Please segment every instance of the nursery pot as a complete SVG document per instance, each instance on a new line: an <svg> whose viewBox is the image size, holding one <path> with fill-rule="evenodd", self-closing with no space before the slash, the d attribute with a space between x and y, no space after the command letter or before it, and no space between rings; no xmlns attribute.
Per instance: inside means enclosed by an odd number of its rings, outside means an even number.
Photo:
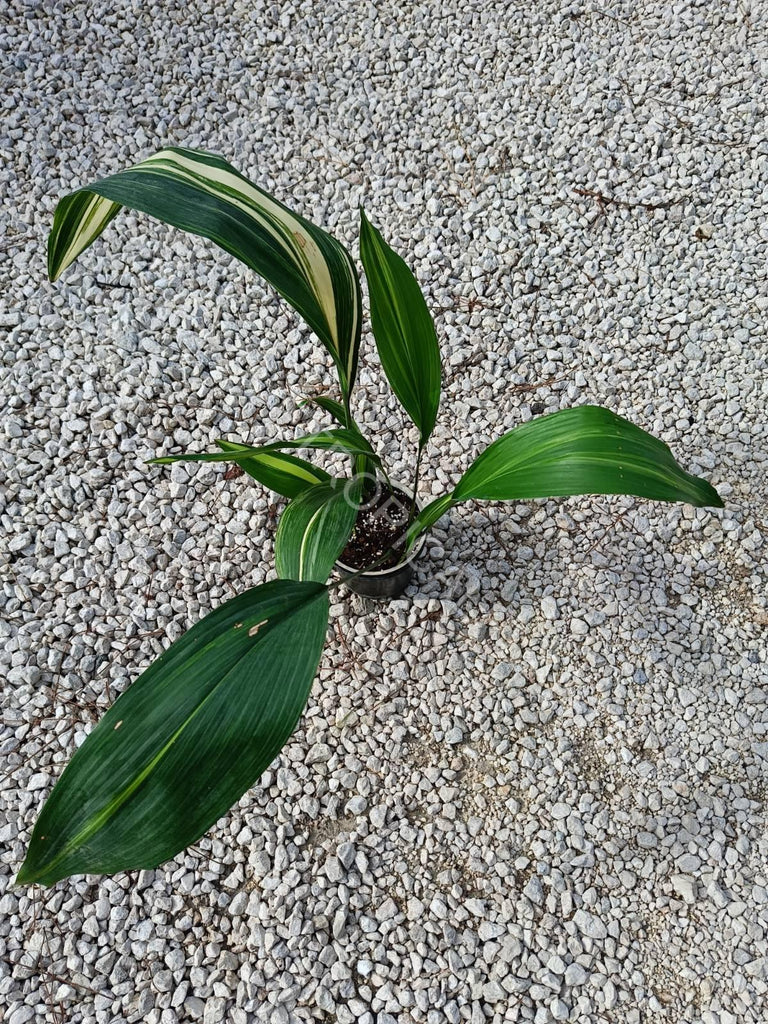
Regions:
<svg viewBox="0 0 768 1024"><path fill-rule="evenodd" d="M334 564L340 579L355 593L362 596L377 599L385 599L397 597L403 592L412 578L415 561L423 549L426 537L422 534L417 539L410 553L402 560L392 567L365 572L355 575L359 570L347 565L340 559ZM395 481L396 488L408 497L409 504L412 499L412 492L405 486ZM421 503L416 499L415 506L417 512L421 510Z"/></svg>

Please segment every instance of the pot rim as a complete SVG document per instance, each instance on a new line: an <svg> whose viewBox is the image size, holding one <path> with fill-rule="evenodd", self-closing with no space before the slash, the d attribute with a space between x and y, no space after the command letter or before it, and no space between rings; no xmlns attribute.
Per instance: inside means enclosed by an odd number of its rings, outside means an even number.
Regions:
<svg viewBox="0 0 768 1024"><path fill-rule="evenodd" d="M362 572L337 559L333 566L343 572L352 575L359 573L358 579L374 579L394 575L413 562L423 549L426 539L426 532L420 534L409 554L395 565L385 569ZM398 481L392 480L393 485L409 497L413 497L412 489ZM415 501L416 510L421 511L423 506L417 497Z"/></svg>
<svg viewBox="0 0 768 1024"><path fill-rule="evenodd" d="M395 574L411 563L421 552L424 546L426 538L422 533L417 539L413 547L407 557L395 565L385 569L362 572L342 562L340 559L335 562L335 567L351 575L360 573L358 578L363 579L379 578Z"/></svg>

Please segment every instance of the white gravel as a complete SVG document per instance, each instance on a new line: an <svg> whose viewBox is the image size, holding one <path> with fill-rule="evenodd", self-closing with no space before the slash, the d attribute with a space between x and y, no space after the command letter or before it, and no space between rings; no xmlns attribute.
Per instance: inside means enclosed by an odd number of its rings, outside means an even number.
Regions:
<svg viewBox="0 0 768 1024"><path fill-rule="evenodd" d="M261 3L72 4L12 0L2 17L2 345L3 705L0 734L0 1014L6 1021L405 1024L575 1021L587 1024L763 1024L768 1007L766 808L767 451L766 337L768 12L764 4L622 3ZM155 872L64 881L51 890L11 888L39 807L78 741L138 670L212 606L272 573L273 499L242 479L223 483L220 468L145 468L143 459L175 444L204 450L215 437L272 438L311 423L300 392L329 380L327 359L294 314L250 273L208 245L126 213L55 287L46 282L44 247L57 195L172 143L213 149L356 248L358 201L414 267L435 311L444 350L444 399L424 488L441 494L489 439L540 411L597 401L661 435L690 470L707 474L727 500L723 513L618 498L459 508L436 526L408 598L373 608L344 597L332 616L346 643L330 642L303 725L259 786L195 848ZM368 338L356 409L404 476L415 438L385 390Z"/></svg>

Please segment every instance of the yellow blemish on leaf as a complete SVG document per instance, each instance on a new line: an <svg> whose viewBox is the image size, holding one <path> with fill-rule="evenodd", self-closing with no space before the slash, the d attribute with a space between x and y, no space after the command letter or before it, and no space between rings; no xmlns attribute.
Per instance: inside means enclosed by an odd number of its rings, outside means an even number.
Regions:
<svg viewBox="0 0 768 1024"><path fill-rule="evenodd" d="M243 624L242 622L239 622L234 625L235 630L236 629L238 629L242 628Z"/></svg>
<svg viewBox="0 0 768 1024"><path fill-rule="evenodd" d="M115 731L120 728L123 723L123 720L119 720L115 725L114 727L114 731Z"/></svg>
<svg viewBox="0 0 768 1024"><path fill-rule="evenodd" d="M261 627L269 621L266 619L253 626L249 629L248 634L251 637L256 635Z"/></svg>

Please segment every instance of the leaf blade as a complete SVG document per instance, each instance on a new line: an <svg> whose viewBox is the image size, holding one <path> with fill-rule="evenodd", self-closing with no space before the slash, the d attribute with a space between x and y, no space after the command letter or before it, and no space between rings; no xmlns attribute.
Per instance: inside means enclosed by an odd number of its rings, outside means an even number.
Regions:
<svg viewBox="0 0 768 1024"><path fill-rule="evenodd" d="M49 276L54 281L101 233L123 206L141 211L175 227L210 239L266 279L305 319L334 358L344 393L349 394L355 379L361 328L361 297L359 279L349 252L334 238L263 191L218 156L202 151L169 146L130 168L93 183L62 198L57 207L48 247Z"/></svg>
<svg viewBox="0 0 768 1024"><path fill-rule="evenodd" d="M368 282L371 307L371 323L382 365L392 388L408 414L419 429L421 446L426 443L434 427L440 400L441 372L440 354L434 325L422 293L414 276L404 261L384 240L381 234L370 222L361 207L360 254Z"/></svg>
<svg viewBox="0 0 768 1024"><path fill-rule="evenodd" d="M294 439L281 440L257 447L227 442L231 447L227 451L200 453L185 453L174 455L160 456L147 460L148 464L163 465L181 461L200 462L236 461L265 453L277 452L283 449L311 449L341 452L354 456L364 456L380 467L381 461L365 438L357 430L346 428L335 428Z"/></svg>
<svg viewBox="0 0 768 1024"><path fill-rule="evenodd" d="M326 482L332 479L326 471L305 460L278 451L269 451L233 459L239 466L254 479L276 493L286 498L293 499L310 487ZM218 439L217 444L226 453L236 453L242 446L236 443Z"/></svg>
<svg viewBox="0 0 768 1024"><path fill-rule="evenodd" d="M666 444L605 408L586 405L544 416L516 428L495 441L478 457L462 477L453 492L453 500L460 501L475 498L491 500L514 500L582 494L628 494L662 501L685 501L697 506L723 507L720 497L710 484L685 472L675 460Z"/></svg>
<svg viewBox="0 0 768 1024"><path fill-rule="evenodd" d="M278 575L283 579L310 580L323 583L327 580L351 533L357 517L362 487L362 478L336 479L309 489L288 505L281 516L275 540L275 562Z"/></svg>
<svg viewBox="0 0 768 1024"><path fill-rule="evenodd" d="M316 584L275 581L250 590L216 609L167 649L112 706L74 755L40 814L18 882L51 884L68 874L107 873L139 867L155 867L200 837L260 776L292 733L306 702L325 638L328 615L327 589Z"/></svg>

